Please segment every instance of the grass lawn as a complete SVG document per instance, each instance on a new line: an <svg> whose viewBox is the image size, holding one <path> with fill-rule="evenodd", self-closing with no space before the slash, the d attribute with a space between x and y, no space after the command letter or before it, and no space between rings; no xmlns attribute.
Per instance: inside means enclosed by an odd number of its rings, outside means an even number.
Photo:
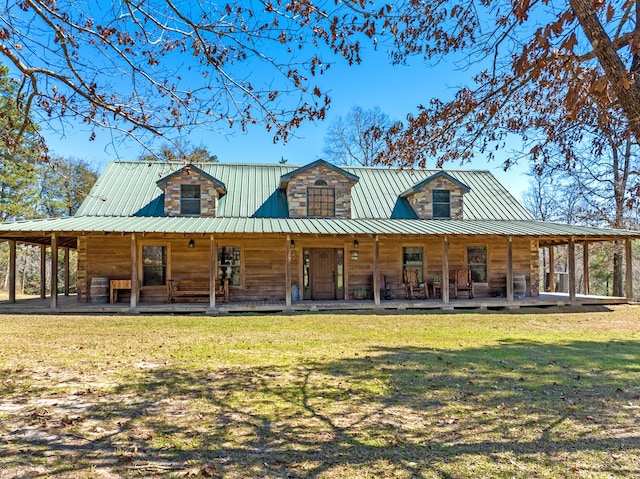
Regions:
<svg viewBox="0 0 640 479"><path fill-rule="evenodd" d="M430 314L338 314L202 317L194 316L0 316L0 478L123 478L156 477L286 478L577 478L640 477L640 306L622 306L609 309L587 310L556 309L542 312Z"/></svg>

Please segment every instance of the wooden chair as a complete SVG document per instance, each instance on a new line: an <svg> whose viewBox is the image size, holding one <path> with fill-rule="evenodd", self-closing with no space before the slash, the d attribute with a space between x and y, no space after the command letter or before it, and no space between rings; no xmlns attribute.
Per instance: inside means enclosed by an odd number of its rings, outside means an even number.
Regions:
<svg viewBox="0 0 640 479"><path fill-rule="evenodd" d="M442 298L442 285L441 278L439 277L434 277L432 282L433 298Z"/></svg>
<svg viewBox="0 0 640 479"><path fill-rule="evenodd" d="M473 299L474 295L474 284L471 275L471 271L468 269L461 270L456 270L454 278L454 296L457 300L459 291L468 291L469 299Z"/></svg>
<svg viewBox="0 0 640 479"><path fill-rule="evenodd" d="M408 269L404 271L404 281L407 299L413 299L414 294L424 295L425 299L429 297L427 287L425 282L424 286L424 291L421 290L421 286L418 279L418 274L417 270L412 269Z"/></svg>

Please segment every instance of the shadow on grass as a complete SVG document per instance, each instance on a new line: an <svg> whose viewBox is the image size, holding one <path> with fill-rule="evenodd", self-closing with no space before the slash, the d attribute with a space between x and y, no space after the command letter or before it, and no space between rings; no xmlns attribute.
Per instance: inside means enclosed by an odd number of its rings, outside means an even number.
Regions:
<svg viewBox="0 0 640 479"><path fill-rule="evenodd" d="M164 365L133 370L111 391L81 394L78 418L62 419L34 411L22 429L3 434L5 467L27 459L39 466L19 477L37 478L107 469L127 477L185 475L216 477L529 477L533 475L563 477L578 475L633 477L640 475L639 397L640 343L634 341L545 343L505 341L497 346L455 350L408 348L379 348L355 357L301 364L291 368L269 367L186 370ZM34 385L32 393L46 395L47 391ZM7 384L8 372L2 371L3 384Z"/></svg>

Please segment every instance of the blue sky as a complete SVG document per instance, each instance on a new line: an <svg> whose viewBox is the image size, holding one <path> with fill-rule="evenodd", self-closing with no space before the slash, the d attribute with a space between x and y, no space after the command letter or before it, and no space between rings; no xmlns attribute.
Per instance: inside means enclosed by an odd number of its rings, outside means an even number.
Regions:
<svg viewBox="0 0 640 479"><path fill-rule="evenodd" d="M327 128L333 119L346 115L354 105L367 109L378 107L393 120L403 119L407 114L416 112L419 104L427 104L432 97L446 98L452 95L456 86L468 82L471 73L460 70L450 63L443 62L431 68L418 60L408 66L392 66L382 48L375 52L369 47L363 52L364 62L360 65L350 67L339 60L323 75L315 79L332 99L331 107L324 122L304 124L287 144L273 143L272 137L261 125L254 125L245 133L229 130L214 132L202 130L190 133L185 139L194 146L204 146L222 162L261 163L276 163L283 157L287 159L289 164L302 165L322 157L322 151ZM112 159L136 159L142 152L141 147L131 144L112 144L109 131L98 132L97 141L88 142L89 132L78 126L67 130L63 136L58 132L43 132L53 154L83 158L100 170ZM490 163L478 157L473 163L462 165L453 163L445 166L449 168L490 169L513 195L519 198L528 185L527 165L520 165L505 173L497 161Z"/></svg>

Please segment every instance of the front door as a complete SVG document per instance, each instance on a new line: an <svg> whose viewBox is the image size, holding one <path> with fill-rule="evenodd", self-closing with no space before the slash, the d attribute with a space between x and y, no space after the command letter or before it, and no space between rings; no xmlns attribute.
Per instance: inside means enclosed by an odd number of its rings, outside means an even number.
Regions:
<svg viewBox="0 0 640 479"><path fill-rule="evenodd" d="M322 248L324 249L311 249L311 285L312 299L317 300L336 299L336 262L334 249Z"/></svg>

